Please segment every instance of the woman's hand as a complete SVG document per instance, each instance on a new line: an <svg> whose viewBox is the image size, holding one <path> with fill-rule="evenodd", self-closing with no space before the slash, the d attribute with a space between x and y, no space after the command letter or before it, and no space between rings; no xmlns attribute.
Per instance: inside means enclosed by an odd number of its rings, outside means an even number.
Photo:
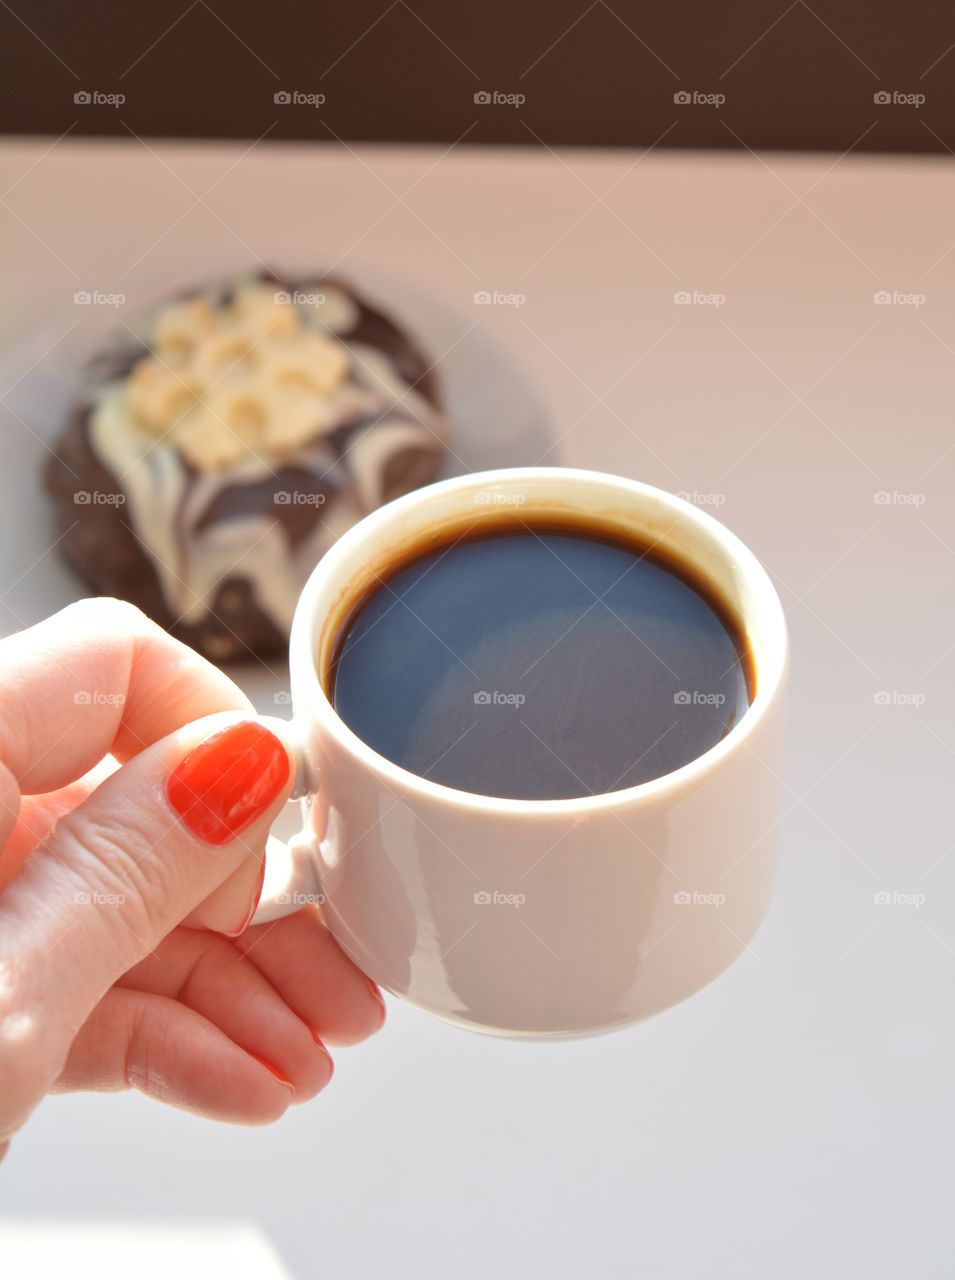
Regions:
<svg viewBox="0 0 955 1280"><path fill-rule="evenodd" d="M274 1121L290 1103L311 1098L329 1082L333 1065L324 1045L354 1044L380 1027L385 1011L376 987L344 956L312 907L274 924L245 928L259 897L266 835L291 786L290 758L278 735L256 720L249 702L229 678L122 601L92 600L73 605L39 625L0 641L0 1154L47 1090L130 1088L217 1119L251 1123Z"/></svg>

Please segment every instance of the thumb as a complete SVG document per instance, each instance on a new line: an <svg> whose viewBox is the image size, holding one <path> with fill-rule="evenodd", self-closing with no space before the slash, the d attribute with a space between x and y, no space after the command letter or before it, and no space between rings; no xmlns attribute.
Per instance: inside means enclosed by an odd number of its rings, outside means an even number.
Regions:
<svg viewBox="0 0 955 1280"><path fill-rule="evenodd" d="M199 719L146 748L108 777L78 807L62 818L0 899L0 1141L16 1129L59 1073L75 1034L110 986L127 970L155 949L161 939L249 857L262 860L269 827L292 785L292 757L273 729L234 712Z"/></svg>

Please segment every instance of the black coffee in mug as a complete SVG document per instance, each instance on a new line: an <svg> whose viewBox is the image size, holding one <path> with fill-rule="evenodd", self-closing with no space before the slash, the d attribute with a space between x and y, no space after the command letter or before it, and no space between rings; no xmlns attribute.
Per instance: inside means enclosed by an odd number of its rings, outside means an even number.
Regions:
<svg viewBox="0 0 955 1280"><path fill-rule="evenodd" d="M490 527L486 523L408 556L384 572L347 620L328 674L329 694L341 719L374 750L416 775L457 789L501 798L559 799L611 792L657 778L695 759L721 740L747 711L753 691L753 669L739 627L712 588L690 569L649 546L588 525L509 517Z"/></svg>

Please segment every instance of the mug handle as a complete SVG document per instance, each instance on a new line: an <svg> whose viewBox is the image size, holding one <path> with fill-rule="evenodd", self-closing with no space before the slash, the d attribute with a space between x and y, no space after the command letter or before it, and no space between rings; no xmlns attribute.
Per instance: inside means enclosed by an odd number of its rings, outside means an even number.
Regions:
<svg viewBox="0 0 955 1280"><path fill-rule="evenodd" d="M307 806L318 788L318 781L308 763L304 749L304 729L297 720L286 724L285 738L291 747L294 763L294 780L288 802L301 804L303 821L300 831L287 842L270 835L267 839L265 877L259 903L249 924L253 925L271 922L294 913L309 905L320 904L324 901L317 864L315 837L307 826Z"/></svg>

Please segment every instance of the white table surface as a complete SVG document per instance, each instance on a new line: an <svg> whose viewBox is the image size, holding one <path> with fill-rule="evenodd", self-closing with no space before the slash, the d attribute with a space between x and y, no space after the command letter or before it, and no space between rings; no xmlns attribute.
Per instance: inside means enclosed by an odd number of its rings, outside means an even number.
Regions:
<svg viewBox="0 0 955 1280"><path fill-rule="evenodd" d="M199 1226L179 1222L139 1221L103 1219L91 1222L46 1219L41 1225L28 1222L13 1223L0 1220L0 1253L5 1275L14 1280L26 1277L35 1280L121 1280L170 1280L216 1280L219 1276L234 1280L289 1280L289 1274L260 1230L241 1223L218 1223Z"/></svg>
<svg viewBox="0 0 955 1280"><path fill-rule="evenodd" d="M607 469L701 496L768 564L790 615L794 653L787 793L776 904L748 954L702 995L646 1024L589 1042L512 1043L465 1034L391 1002L386 1033L340 1057L333 1088L269 1130L225 1129L129 1095L56 1097L39 1108L0 1172L0 1213L10 1218L246 1220L263 1226L296 1277L648 1276L662 1280L947 1277L953 1273L955 890L951 796L955 739L955 441L954 170L946 159L516 152L143 145L9 141L1 146L2 330L11 339L56 311L68 322L75 290L110 290L199 261L212 273L259 258L405 272L507 344L549 405L561 444L546 460ZM30 567L27 550L4 542L3 587ZM523 306L473 304L479 290L526 295ZM726 296L723 305L674 302L675 293Z"/></svg>

